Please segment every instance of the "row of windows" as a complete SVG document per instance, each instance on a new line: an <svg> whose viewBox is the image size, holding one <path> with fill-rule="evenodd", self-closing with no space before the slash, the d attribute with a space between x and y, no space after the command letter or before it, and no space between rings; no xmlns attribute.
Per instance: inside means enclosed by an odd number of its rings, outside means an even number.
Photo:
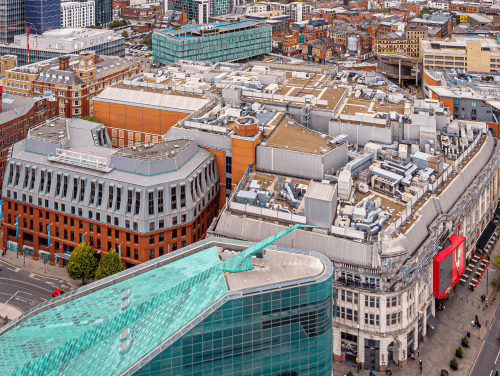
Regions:
<svg viewBox="0 0 500 376"><path fill-rule="evenodd" d="M122 204L125 208L125 214L139 215L141 207L141 201L142 193L141 189L128 188L125 193L122 186L111 183L105 189L105 182L92 180L89 185L86 178L75 176L70 180L69 174L57 172L55 178L55 188L54 197L63 198L86 205L98 207L118 212L122 209ZM23 169L22 189L36 190L41 194L51 193L54 171L28 166ZM216 180L215 169L215 161L211 161L204 169L204 188L201 174L197 174L189 181L189 191L191 195L192 202L197 202L211 181ZM165 212L165 193L163 188L148 191L148 215L161 214ZM182 184L178 187L174 185L170 187L170 206L171 210L186 208L186 185ZM12 163L9 166L8 184L18 186L21 181L21 165ZM90 187L90 194L85 202L86 191ZM34 187L38 173L39 180L38 187Z"/></svg>

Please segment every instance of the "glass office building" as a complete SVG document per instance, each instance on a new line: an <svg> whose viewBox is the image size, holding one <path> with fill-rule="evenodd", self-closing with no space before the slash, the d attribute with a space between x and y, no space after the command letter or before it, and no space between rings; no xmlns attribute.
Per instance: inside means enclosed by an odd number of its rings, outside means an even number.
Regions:
<svg viewBox="0 0 500 376"><path fill-rule="evenodd" d="M113 11L112 0L95 0L95 24L98 26L105 26L111 22L113 17Z"/></svg>
<svg viewBox="0 0 500 376"><path fill-rule="evenodd" d="M178 30L170 29L153 32L153 60L163 64L167 64L181 60L204 60L217 62L222 61L234 61L271 52L272 34L272 27L262 23L253 21L245 21L237 23L217 24L188 26Z"/></svg>
<svg viewBox="0 0 500 376"><path fill-rule="evenodd" d="M13 42L15 34L16 35L22 34L26 33L24 29L10 29L8 30L5 28L14 26L18 23L25 20L25 0L2 0L0 3L0 43L9 43Z"/></svg>
<svg viewBox="0 0 500 376"><path fill-rule="evenodd" d="M330 375L332 371L332 310L333 266L325 256L310 252L271 246L274 241L303 225L294 225L256 244L221 238L210 238L70 292L33 308L0 329L0 375L36 374L129 376L134 375L158 376L163 375L224 375L317 376Z"/></svg>
<svg viewBox="0 0 500 376"><path fill-rule="evenodd" d="M48 30L59 29L61 24L61 18L60 14L61 10L61 0L25 0L25 13L26 21L34 25L36 29L36 34L41 34ZM33 28L30 32L34 33Z"/></svg>

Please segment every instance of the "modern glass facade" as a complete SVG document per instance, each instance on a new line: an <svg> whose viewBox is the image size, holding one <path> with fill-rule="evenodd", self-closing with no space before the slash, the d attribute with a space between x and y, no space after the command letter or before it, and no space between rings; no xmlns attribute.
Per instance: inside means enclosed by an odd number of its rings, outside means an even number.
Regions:
<svg viewBox="0 0 500 376"><path fill-rule="evenodd" d="M330 270L329 277L311 284L289 288L273 289L266 292L245 295L233 294L217 309L192 329L159 354L133 375L139 376L168 375L174 376L185 375L269 375L273 376L288 375L331 375L332 368L332 275Z"/></svg>
<svg viewBox="0 0 500 376"><path fill-rule="evenodd" d="M14 26L18 23L25 20L25 0L2 0L0 3L0 43L12 43L15 35L24 34L26 30L22 29L14 29L6 30L5 28Z"/></svg>
<svg viewBox="0 0 500 376"><path fill-rule="evenodd" d="M37 34L41 34L48 30L59 29L61 24L61 18L60 14L61 10L61 0L25 0L25 7L26 21L33 24L35 26ZM35 33L33 29L29 31Z"/></svg>
<svg viewBox="0 0 500 376"><path fill-rule="evenodd" d="M272 26L258 26L253 28L247 28L239 30L236 28L225 32L197 37L179 37L164 31L155 31L153 34L153 60L164 64L168 64L182 59L189 60L228 61L238 60L253 56L271 52Z"/></svg>
<svg viewBox="0 0 500 376"><path fill-rule="evenodd" d="M112 21L113 13L112 0L95 0L95 24L99 26L105 26Z"/></svg>

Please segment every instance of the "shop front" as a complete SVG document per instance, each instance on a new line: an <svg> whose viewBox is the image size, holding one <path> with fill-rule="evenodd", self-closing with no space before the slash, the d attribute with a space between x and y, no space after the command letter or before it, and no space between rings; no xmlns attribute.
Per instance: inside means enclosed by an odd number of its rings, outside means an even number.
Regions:
<svg viewBox="0 0 500 376"><path fill-rule="evenodd" d="M345 360L345 361L349 363L356 364L356 360L358 356L358 338L356 335L352 335L348 333L341 332L341 346L342 356Z"/></svg>

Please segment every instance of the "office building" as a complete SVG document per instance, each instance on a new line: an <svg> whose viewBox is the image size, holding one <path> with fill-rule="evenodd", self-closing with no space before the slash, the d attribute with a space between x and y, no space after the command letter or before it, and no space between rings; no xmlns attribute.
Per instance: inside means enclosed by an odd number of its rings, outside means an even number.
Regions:
<svg viewBox="0 0 500 376"><path fill-rule="evenodd" d="M46 254L51 264L65 266L74 247L84 240L92 245L96 252L120 249L122 261L128 266L136 265L193 243L203 238L209 224L217 212L219 186L217 168L212 153L201 149L190 139L152 139L145 143L138 142L132 146L113 150L107 131L102 124L76 119L55 118L29 130L25 141L14 143L9 159L8 178L4 180L2 195L4 207L4 246L24 252L32 259L40 259ZM17 238L15 217L20 225ZM50 241L48 231L50 225Z"/></svg>
<svg viewBox="0 0 500 376"><path fill-rule="evenodd" d="M36 38L36 46L30 43L30 63L37 62L69 54L78 54L89 49L95 51L97 55L107 55L125 57L125 42L124 38L115 35L114 30L77 28L68 28L63 29L47 31ZM15 35L14 43L6 44L0 44L0 55L9 54L18 56L18 66L27 65L27 35ZM60 15L60 8L57 13ZM29 39L32 43L33 38Z"/></svg>
<svg viewBox="0 0 500 376"><path fill-rule="evenodd" d="M445 68L464 69L471 72L496 72L500 67L500 47L497 41L493 38L471 37L454 36L448 40L432 39L423 39L421 42L421 52L424 63L424 68Z"/></svg>
<svg viewBox="0 0 500 376"><path fill-rule="evenodd" d="M5 0L0 3L0 43L4 44L9 43L13 43L15 35L24 34L26 30L22 29L6 29L9 27L20 22L25 21L25 0ZM4 53L0 54L3 55Z"/></svg>
<svg viewBox="0 0 500 376"><path fill-rule="evenodd" d="M88 26L95 25L95 1L91 0L86 2L66 1L62 1L60 10L61 16L61 28L84 28Z"/></svg>
<svg viewBox="0 0 500 376"><path fill-rule="evenodd" d="M206 239L177 251L66 294L46 304L34 308L0 330L3 345L0 351L0 373L7 376L17 372L32 374L69 373L119 375L214 375L237 376L247 373L266 375L294 375L317 376L330 374L332 369L332 266L328 259L317 253L275 248L271 243L283 234L276 234L271 238L255 244L226 239ZM39 345L26 348L26 336Z"/></svg>
<svg viewBox="0 0 500 376"><path fill-rule="evenodd" d="M271 52L272 27L265 24L253 21L245 21L233 24L214 24L183 27L177 30L170 29L153 32L153 60L162 64L166 64L180 60L235 61Z"/></svg>
<svg viewBox="0 0 500 376"><path fill-rule="evenodd" d="M36 29L36 33L40 35L47 31L61 28L61 20L60 16L61 8L61 0L25 0L25 17L27 22L33 24ZM32 28L31 33L35 32Z"/></svg>
<svg viewBox="0 0 500 376"><path fill-rule="evenodd" d="M97 26L105 26L110 23L113 19L113 4L112 0L95 0L95 21Z"/></svg>

